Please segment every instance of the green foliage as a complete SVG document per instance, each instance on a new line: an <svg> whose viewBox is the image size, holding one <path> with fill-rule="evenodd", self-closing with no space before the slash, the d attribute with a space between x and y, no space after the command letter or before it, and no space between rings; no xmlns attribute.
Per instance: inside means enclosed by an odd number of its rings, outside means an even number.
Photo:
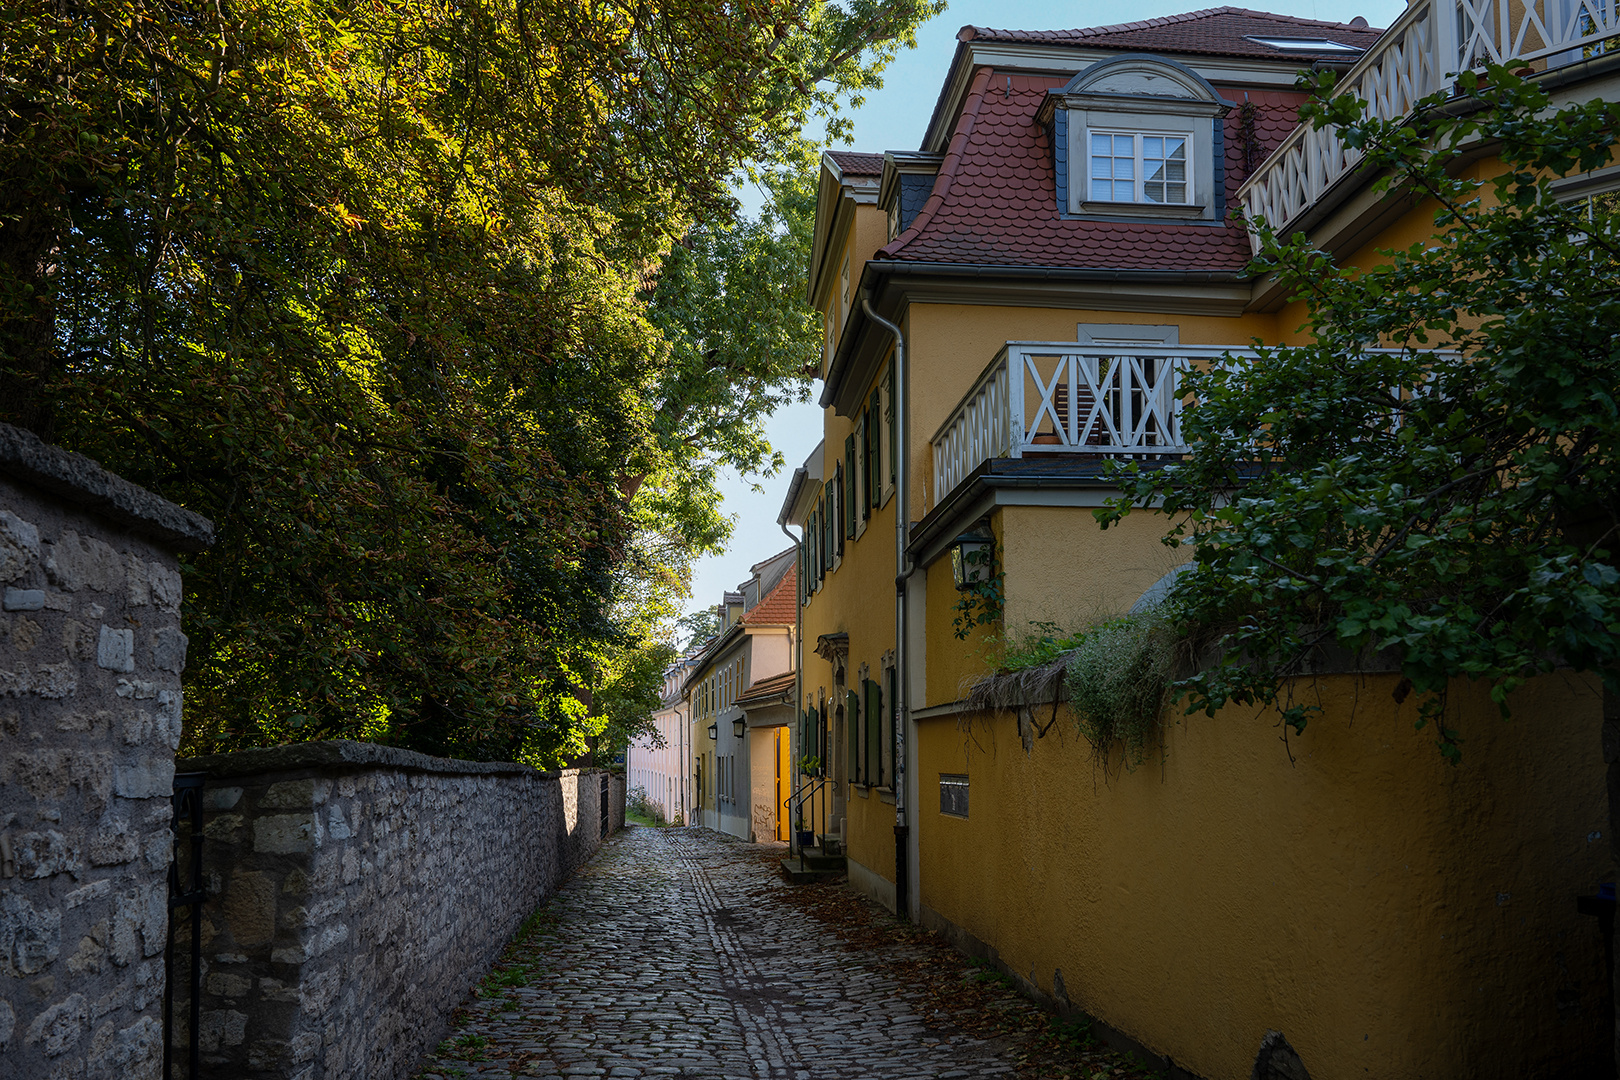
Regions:
<svg viewBox="0 0 1620 1080"><path fill-rule="evenodd" d="M1347 268L1300 233L1284 238L1256 220L1265 246L1257 269L1274 273L1308 306L1314 345L1261 349L1257 362L1234 362L1191 376L1188 389L1198 402L1183 415L1196 452L1180 465L1154 471L1120 470L1126 497L1098 514L1105 526L1135 506L1161 505L1178 519L1167 544L1192 544L1197 559L1172 592L1185 620L1218 633L1224 659L1186 682L1191 708L1212 712L1227 702L1275 704L1297 731L1305 727L1311 707L1288 702L1280 689L1321 646L1387 650L1405 676L1397 697L1417 691L1420 727L1434 722L1441 754L1458 761L1460 734L1443 722L1447 681L1460 677L1487 681L1499 705L1531 675L1564 665L1602 673L1614 690L1620 651L1620 576L1614 558L1620 515L1620 332L1620 224L1612 198L1560 203L1551 185L1556 177L1609 164L1620 107L1599 101L1552 110L1545 92L1504 67L1460 76L1461 100L1435 94L1398 122L1373 119L1353 96L1329 96L1331 76L1316 76L1309 120L1331 128L1386 175L1386 189L1434 205L1434 235L1369 267ZM1503 174L1482 184L1463 163L1480 142L1499 147Z"/></svg>
<svg viewBox="0 0 1620 1080"><path fill-rule="evenodd" d="M790 269L807 227L804 122L867 86L934 3L799 4L737 8L696 0L628 7L497 0L456 6L330 5L313 0L253 0L211 9L169 0L19 0L2 11L0 138L0 414L216 521L221 543L186 562L188 753L323 737L371 738L435 753L561 763L599 735L620 743L640 729L656 642L685 587L690 558L725 539L713 485L717 467L773 468L759 418L777 402L804 393L803 359L815 345ZM776 194L760 221L740 220L729 187L749 169Z"/></svg>
<svg viewBox="0 0 1620 1080"><path fill-rule="evenodd" d="M602 718L603 726L596 745L599 761L614 761L633 742L641 738L651 749L663 749L668 744L652 719L661 705L665 673L677 654L673 646L665 642L649 641L634 647L620 650L599 670L604 684L594 697L595 714Z"/></svg>
<svg viewBox="0 0 1620 1080"><path fill-rule="evenodd" d="M969 582L960 588L953 618L953 633L958 640L966 640L977 627L996 624L1000 621L1005 606L1004 573L999 560L999 545L969 549L962 557L969 568L983 567L991 571L982 580Z"/></svg>
<svg viewBox="0 0 1620 1080"><path fill-rule="evenodd" d="M1086 631L1064 631L1058 624L1049 622L1031 622L1032 631L1019 639L1010 639L1004 643L999 669L1008 672L1018 672L1043 667L1077 648L1084 640Z"/></svg>
<svg viewBox="0 0 1620 1080"><path fill-rule="evenodd" d="M651 801L645 789L638 784L627 793L627 815L638 823L652 827L664 827L668 825L658 804Z"/></svg>
<svg viewBox="0 0 1620 1080"><path fill-rule="evenodd" d="M1122 745L1127 767L1140 763L1161 722L1175 675L1175 635L1173 622L1157 609L1141 613L1124 615L1097 624L1084 633L1066 659L1065 690L1080 733L1100 755L1117 743Z"/></svg>

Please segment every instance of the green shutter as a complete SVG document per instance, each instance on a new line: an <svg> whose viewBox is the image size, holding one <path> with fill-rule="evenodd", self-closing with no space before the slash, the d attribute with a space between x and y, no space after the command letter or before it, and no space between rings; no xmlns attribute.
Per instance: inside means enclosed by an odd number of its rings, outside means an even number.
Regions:
<svg viewBox="0 0 1620 1080"><path fill-rule="evenodd" d="M810 707L807 711L807 720L809 731L805 741L802 756L821 758L821 750L819 742L820 718L818 708Z"/></svg>
<svg viewBox="0 0 1620 1080"><path fill-rule="evenodd" d="M897 694L896 669L892 667L886 670L887 695L888 707L884 712L884 726L890 761L890 788L898 787L893 780L899 773L898 742L895 721L895 711L898 700Z"/></svg>
<svg viewBox="0 0 1620 1080"><path fill-rule="evenodd" d="M866 780L870 784L882 787L884 780L881 757L882 695L880 684L867 678L864 682L866 725Z"/></svg>
<svg viewBox="0 0 1620 1080"><path fill-rule="evenodd" d="M807 578L806 589L807 595L815 592L820 578L819 568L820 560L819 512L811 512L806 527L806 540Z"/></svg>
<svg viewBox="0 0 1620 1080"><path fill-rule="evenodd" d="M822 526L825 545L823 552L823 569L831 569L836 546L836 538L838 534L836 505L838 496L838 490L835 480L829 480L825 487L825 513Z"/></svg>
<svg viewBox="0 0 1620 1080"><path fill-rule="evenodd" d="M854 433L846 437L845 450L845 477L844 532L845 537L854 538L856 531L856 454Z"/></svg>
<svg viewBox="0 0 1620 1080"><path fill-rule="evenodd" d="M868 458L868 494L867 503L871 509L881 505L882 475L882 424L881 391L875 389L870 398L867 412Z"/></svg>
<svg viewBox="0 0 1620 1080"><path fill-rule="evenodd" d="M898 444L898 420L899 403L895 397L895 381L893 364L891 364L887 379L887 390L890 403L889 418L889 479L891 483L897 483L897 467L899 459Z"/></svg>
<svg viewBox="0 0 1620 1080"><path fill-rule="evenodd" d="M852 689L846 693L846 723L849 745L849 762L848 779L854 783L860 783L860 753L861 747L859 731L860 698Z"/></svg>

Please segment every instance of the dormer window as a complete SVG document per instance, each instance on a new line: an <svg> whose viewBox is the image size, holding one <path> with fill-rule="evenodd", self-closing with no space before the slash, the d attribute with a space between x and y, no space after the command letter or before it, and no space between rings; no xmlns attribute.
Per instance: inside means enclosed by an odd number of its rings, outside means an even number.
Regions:
<svg viewBox="0 0 1620 1080"><path fill-rule="evenodd" d="M1097 63L1075 76L1063 90L1051 92L1040 114L1053 139L1059 208L1067 217L1149 217L1220 222L1224 215L1218 124L1231 106L1220 98L1206 80L1181 64L1158 57L1131 55Z"/></svg>

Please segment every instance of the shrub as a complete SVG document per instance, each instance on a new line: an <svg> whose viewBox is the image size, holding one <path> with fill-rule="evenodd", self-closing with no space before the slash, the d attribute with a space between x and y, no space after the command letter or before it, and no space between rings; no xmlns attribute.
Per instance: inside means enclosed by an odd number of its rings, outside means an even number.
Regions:
<svg viewBox="0 0 1620 1080"><path fill-rule="evenodd" d="M1106 753L1115 741L1123 742L1127 766L1141 762L1168 703L1174 674L1175 637L1169 621L1157 610L1121 616L1096 625L1082 635L1066 660L1065 689L1080 732L1098 753Z"/></svg>
<svg viewBox="0 0 1620 1080"><path fill-rule="evenodd" d="M638 785L628 790L626 798L626 808L627 816L657 827L663 827L668 824L659 805L651 800L643 786Z"/></svg>

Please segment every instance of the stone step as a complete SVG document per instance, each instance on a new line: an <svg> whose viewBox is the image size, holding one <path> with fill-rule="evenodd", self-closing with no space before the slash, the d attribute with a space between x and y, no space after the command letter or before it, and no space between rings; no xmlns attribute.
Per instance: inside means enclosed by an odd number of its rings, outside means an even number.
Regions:
<svg viewBox="0 0 1620 1080"><path fill-rule="evenodd" d="M780 862L781 870L790 883L797 885L841 878L845 876L845 860L841 858L836 859L838 866L809 867L798 858L783 858Z"/></svg>
<svg viewBox="0 0 1620 1080"><path fill-rule="evenodd" d="M829 851L824 848L813 847L802 850L800 854L800 862L806 869L835 871L843 873L847 865L847 858L836 849Z"/></svg>

